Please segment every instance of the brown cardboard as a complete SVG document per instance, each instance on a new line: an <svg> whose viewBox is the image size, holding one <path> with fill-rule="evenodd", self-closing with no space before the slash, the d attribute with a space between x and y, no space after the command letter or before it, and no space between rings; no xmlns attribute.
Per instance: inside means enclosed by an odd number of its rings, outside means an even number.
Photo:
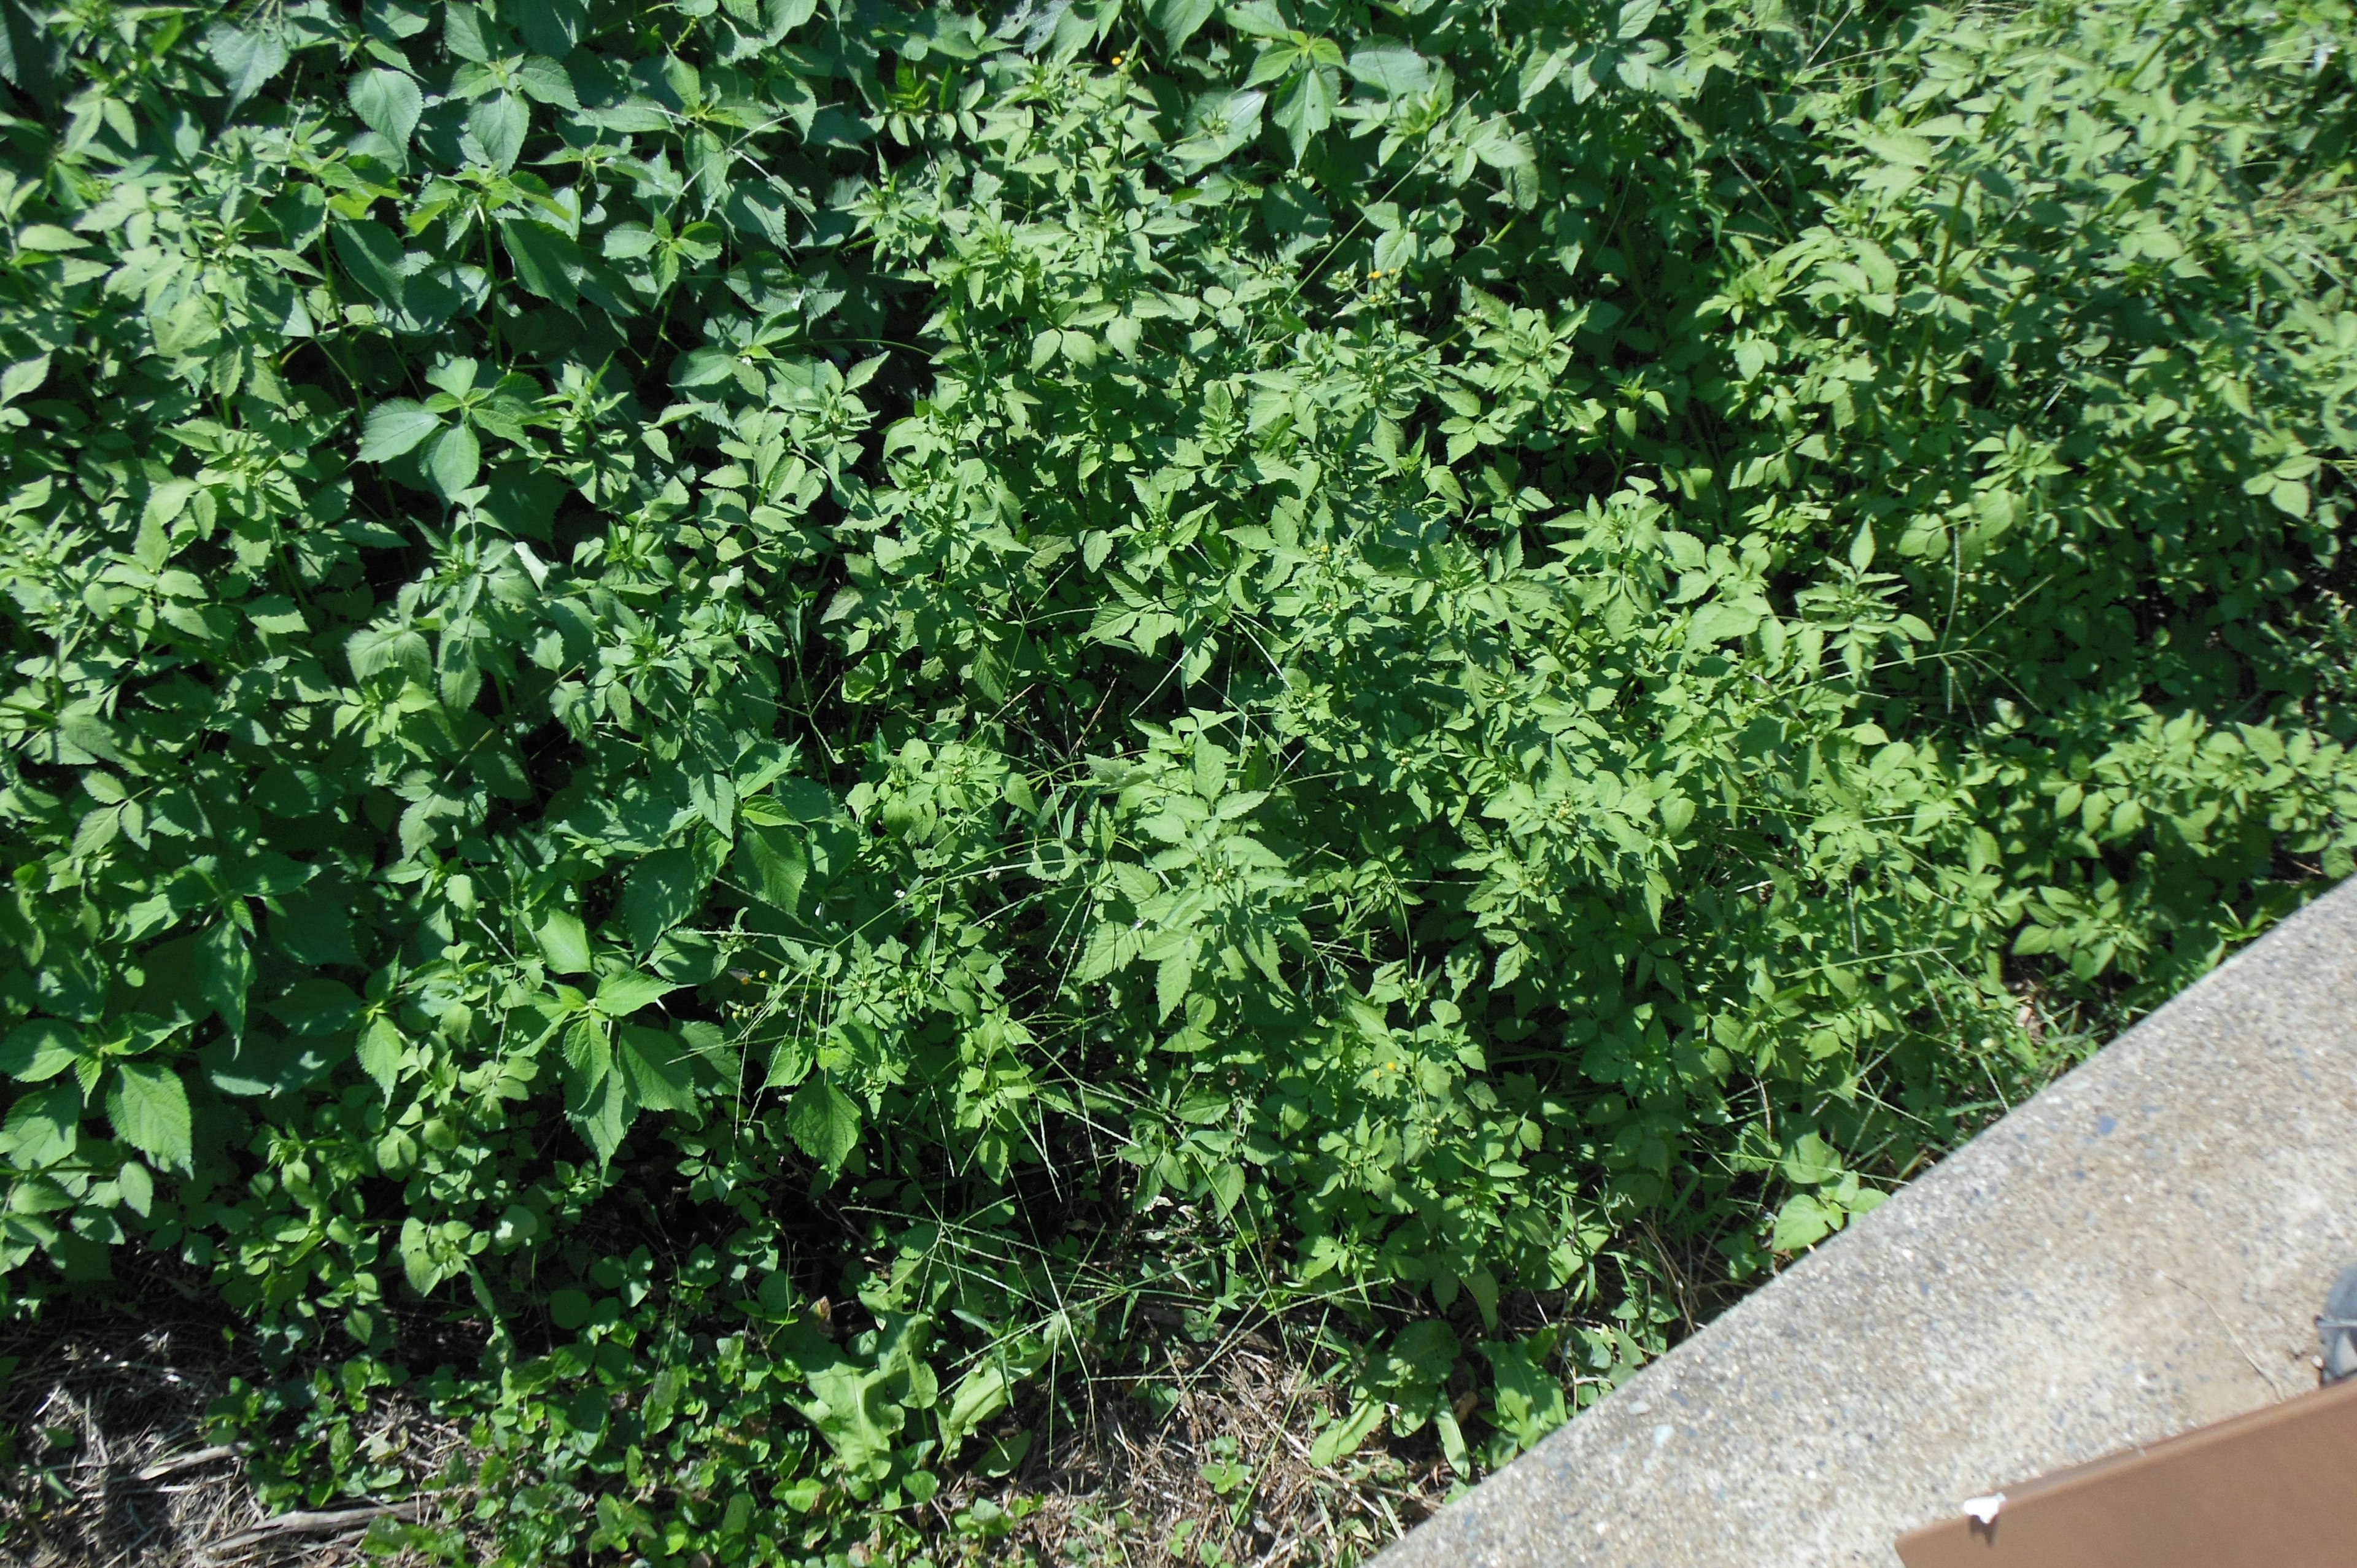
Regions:
<svg viewBox="0 0 2357 1568"><path fill-rule="evenodd" d="M1906 1568L2349 1568L2357 1563L2357 1379L2003 1490L2005 1499L1986 1525L1964 1515L1901 1537L1896 1546Z"/></svg>

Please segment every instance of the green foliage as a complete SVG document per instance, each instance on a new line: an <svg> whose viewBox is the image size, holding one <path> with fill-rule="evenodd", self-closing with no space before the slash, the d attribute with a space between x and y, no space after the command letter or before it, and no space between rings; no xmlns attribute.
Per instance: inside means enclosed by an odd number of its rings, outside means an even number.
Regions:
<svg viewBox="0 0 2357 1568"><path fill-rule="evenodd" d="M457 1501L415 1543L505 1560L779 1560L910 1543L945 1475L1006 1472L1072 1361L1128 1365L1159 1301L1200 1331L1248 1305L1354 1324L1353 1399L1318 1456L1429 1430L1458 1474L1505 1461L1665 1342L1671 1245L1715 1245L1738 1283L1816 1241L2017 1093L2350 868L2357 821L2343 538L2357 320L2338 270L2356 234L2348 10L2181 0L1904 14L1806 4L1562 0L1081 0L977 13L803 0L144 5L7 8L0 147L0 578L16 682L0 711L5 1290L23 1310L122 1271L195 1270L238 1316L270 1370L225 1416L274 1434L260 1466L287 1499L438 1484ZM412 1476L355 1434L395 1387L472 1428L448 1474Z"/></svg>

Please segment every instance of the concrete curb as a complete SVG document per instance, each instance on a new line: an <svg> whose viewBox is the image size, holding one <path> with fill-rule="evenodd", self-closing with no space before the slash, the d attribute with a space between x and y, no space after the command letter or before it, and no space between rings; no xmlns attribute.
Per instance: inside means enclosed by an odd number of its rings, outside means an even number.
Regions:
<svg viewBox="0 0 2357 1568"><path fill-rule="evenodd" d="M2357 880L2288 920L1573 1423L1383 1554L1383 1568L1701 1568L1835 1564L1896 1568L1895 1534L1953 1513L1964 1498L2313 1388L2314 1316L2335 1273L2357 1258Z"/></svg>

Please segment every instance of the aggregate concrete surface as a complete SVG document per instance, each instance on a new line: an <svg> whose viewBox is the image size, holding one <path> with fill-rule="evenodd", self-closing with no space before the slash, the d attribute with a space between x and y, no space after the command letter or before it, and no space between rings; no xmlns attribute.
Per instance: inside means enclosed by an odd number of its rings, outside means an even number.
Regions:
<svg viewBox="0 0 2357 1568"><path fill-rule="evenodd" d="M1898 1568L1895 1535L1956 1513L1963 1499L2314 1388L2315 1317L2334 1274L2357 1259L2357 879L2310 906L2170 1003L1384 1553L1381 1567L1758 1568L1827 1564Z"/></svg>

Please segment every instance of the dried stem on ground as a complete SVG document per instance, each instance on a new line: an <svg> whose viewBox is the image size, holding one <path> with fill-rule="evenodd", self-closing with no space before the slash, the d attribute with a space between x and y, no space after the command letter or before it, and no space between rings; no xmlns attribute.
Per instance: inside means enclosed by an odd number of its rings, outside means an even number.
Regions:
<svg viewBox="0 0 2357 1568"><path fill-rule="evenodd" d="M64 1326L29 1325L0 1344L14 1365L0 1386L0 1562L18 1568L339 1568L365 1561L359 1543L372 1519L412 1505L348 1506L273 1516L263 1508L234 1445L205 1442L204 1412L227 1389L230 1372L215 1324L96 1316ZM458 1437L413 1407L393 1406L367 1440L401 1457L410 1476L431 1474Z"/></svg>
<svg viewBox="0 0 2357 1568"><path fill-rule="evenodd" d="M1374 1443L1329 1466L1311 1463L1311 1444L1322 1423L1340 1412L1334 1390L1311 1377L1306 1348L1254 1331L1178 1353L1156 1376L1178 1391L1166 1414L1156 1414L1136 1380L1092 1375L1076 1402L1084 1419L1047 1428L1018 1475L996 1480L961 1477L934 1500L946 1560L1095 1565L1222 1564L1276 1568L1349 1563L1372 1554L1439 1506L1452 1481L1445 1466L1419 1444ZM14 1437L0 1471L0 1561L25 1568L358 1568L368 1526L381 1516L418 1517L421 1504L347 1502L272 1516L261 1506L237 1445L206 1442L203 1412L226 1389L231 1370L215 1326L100 1323L21 1334L5 1348L18 1363L0 1390L0 1441ZM391 1404L370 1439L421 1480L448 1456L460 1435L413 1406ZM979 1536L970 1530L976 1502L1002 1510L1002 1527Z"/></svg>
<svg viewBox="0 0 2357 1568"><path fill-rule="evenodd" d="M979 1556L1091 1565L1226 1564L1288 1568L1351 1563L1370 1555L1439 1507L1453 1479L1426 1442L1386 1445L1379 1439L1329 1466L1313 1464L1310 1446L1322 1425L1342 1412L1336 1389L1311 1377L1309 1358L1278 1339L1253 1333L1230 1339L1196 1365L1157 1372L1178 1393L1167 1414L1159 1416L1121 1380L1099 1378L1087 1402L1092 1418L1060 1435L1011 1482L945 1491L943 1519L982 1496L1017 1517L1013 1529Z"/></svg>

